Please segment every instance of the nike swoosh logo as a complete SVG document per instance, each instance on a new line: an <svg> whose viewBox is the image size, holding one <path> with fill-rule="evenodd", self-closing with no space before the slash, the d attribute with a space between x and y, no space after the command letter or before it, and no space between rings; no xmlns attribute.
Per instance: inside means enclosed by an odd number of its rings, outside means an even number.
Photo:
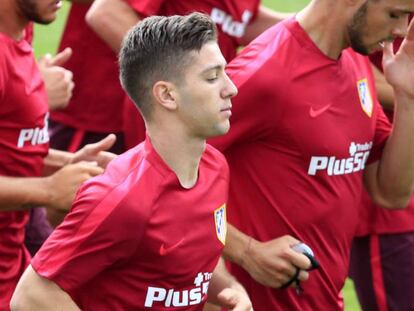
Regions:
<svg viewBox="0 0 414 311"><path fill-rule="evenodd" d="M309 111L310 115L311 118L315 118L322 114L323 113L327 110L332 106L332 104L328 104L328 105L322 107L318 109L316 109L311 106Z"/></svg>
<svg viewBox="0 0 414 311"><path fill-rule="evenodd" d="M173 251L181 245L184 240L184 238L183 238L176 243L171 246L167 247L166 247L165 243L162 243L159 250L159 254L162 256L166 256L167 255Z"/></svg>

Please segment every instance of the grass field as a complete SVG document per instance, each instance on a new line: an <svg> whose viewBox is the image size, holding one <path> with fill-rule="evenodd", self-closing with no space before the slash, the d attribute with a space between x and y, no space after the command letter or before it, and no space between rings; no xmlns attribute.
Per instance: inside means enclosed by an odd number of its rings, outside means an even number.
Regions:
<svg viewBox="0 0 414 311"><path fill-rule="evenodd" d="M63 8L60 11L57 19L52 25L44 26L36 25L35 30L35 34L34 47L36 55L39 56L48 53L55 53L62 31L65 21L69 5L66 1ZM290 12L294 12L305 6L310 1L306 0L263 0L263 4L276 10ZM361 311L360 307L356 298L353 286L352 281L348 280L344 288L343 292L345 300L345 311Z"/></svg>

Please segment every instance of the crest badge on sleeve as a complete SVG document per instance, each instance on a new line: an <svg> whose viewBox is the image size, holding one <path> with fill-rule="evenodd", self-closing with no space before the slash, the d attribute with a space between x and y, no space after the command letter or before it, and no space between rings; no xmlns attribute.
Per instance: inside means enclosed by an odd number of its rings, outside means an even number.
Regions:
<svg viewBox="0 0 414 311"><path fill-rule="evenodd" d="M223 205L214 211L215 228L216 230L217 238L221 241L224 246L226 237L227 230L226 209L226 204L223 204Z"/></svg>
<svg viewBox="0 0 414 311"><path fill-rule="evenodd" d="M373 106L373 101L372 96L369 88L368 81L365 77L365 79L359 80L357 83L357 87L360 101L363 111L370 117L372 116Z"/></svg>

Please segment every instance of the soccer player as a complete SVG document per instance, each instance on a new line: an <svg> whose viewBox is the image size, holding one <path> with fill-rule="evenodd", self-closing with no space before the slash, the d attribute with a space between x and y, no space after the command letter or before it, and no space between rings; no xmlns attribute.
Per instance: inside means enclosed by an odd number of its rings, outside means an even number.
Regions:
<svg viewBox="0 0 414 311"><path fill-rule="evenodd" d="M256 310L343 310L343 303L341 293L348 271L351 242L357 228L363 179L372 199L379 205L391 208L406 207L412 193L414 184L414 132L414 30L413 24L398 54L393 55L390 41L407 33L407 15L414 10L414 2L405 0L314 0L295 17L282 22L266 31L249 45L229 64L227 72L240 91L233 104L232 128L228 134L210 142L225 152L231 171L228 215L230 223L224 255L233 261L231 271L247 289ZM292 243L284 241L286 233L310 245L320 262L320 267L303 286L304 292L300 295L293 289L279 289L289 278L286 268L286 259ZM394 87L396 104L393 130L377 101L370 65L366 57L359 54L368 54L380 48L385 43L384 68L387 81Z"/></svg>
<svg viewBox="0 0 414 311"><path fill-rule="evenodd" d="M187 16L151 17L144 20L131 30L125 41L120 54L120 74L123 87L138 106L145 120L148 135L146 141L112 161L104 174L84 184L81 188L71 211L60 226L55 230L35 257L19 283L12 301L12 310L118 310L140 310L146 308L160 310L167 310L180 307L186 310L200 310L207 299L207 291L210 300L232 310L253 310L245 292L218 262L225 242L226 230L226 204L228 193L228 168L224 158L218 151L206 144L206 138L228 132L231 113L231 98L238 92L224 71L226 63L218 47L216 31L213 21L206 15L195 13Z"/></svg>
<svg viewBox="0 0 414 311"><path fill-rule="evenodd" d="M73 73L73 81L76 86L73 90L73 94L66 108L50 112L50 147L60 150L75 152L87 144L96 142L113 132L118 138L109 151L119 154L125 151L124 139L122 132L122 111L121 107L125 94L119 82L118 75L117 56L88 26L85 21L85 16L93 0L72 0L66 23L58 50L63 51L68 48L72 48L72 55L63 66Z"/></svg>
<svg viewBox="0 0 414 311"><path fill-rule="evenodd" d="M47 97L43 81L37 68L30 43L25 38L25 29L29 22L48 23L54 20L57 11L61 3L56 1L2 0L0 6L0 170L0 310L7 310L12 293L20 276L29 263L30 257L24 246L24 228L29 216L28 212L32 207L45 206L53 210L68 211L80 183L92 176L102 173L102 168L86 162L73 164L82 160L99 161L103 167L112 156L99 152L113 145L114 137L109 137L103 141L73 154L48 150L48 114ZM52 174L47 177L42 177L42 173L47 171Z"/></svg>
<svg viewBox="0 0 414 311"><path fill-rule="evenodd" d="M399 211L389 211L375 206L366 195L363 201L363 207L367 212L365 222L361 219L357 238L354 238L351 259L350 275L353 279L360 303L363 310L410 310L414 304L414 277L412 273L414 269L414 198L411 199L407 209ZM379 100L388 117L392 122L394 105L394 94L392 86L388 84L382 72L382 51L370 55L371 62L375 65L375 82ZM394 40L394 49L396 53L402 42L401 38Z"/></svg>
<svg viewBox="0 0 414 311"><path fill-rule="evenodd" d="M88 12L87 22L100 38L106 42L117 54L123 38L127 31L144 17L155 15L184 15L195 11L202 12L209 15L217 25L219 46L226 60L229 61L235 57L239 47L247 44L266 29L289 15L285 13L275 12L260 5L260 0L184 0L153 0L149 1L133 0L96 0ZM130 100L126 97L124 104L123 125L126 148L131 148L145 139L145 127L141 117Z"/></svg>

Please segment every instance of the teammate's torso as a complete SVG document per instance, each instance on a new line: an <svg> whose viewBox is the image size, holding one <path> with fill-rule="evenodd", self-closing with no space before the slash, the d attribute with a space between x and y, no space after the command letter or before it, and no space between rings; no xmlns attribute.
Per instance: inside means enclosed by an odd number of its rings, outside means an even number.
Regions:
<svg viewBox="0 0 414 311"><path fill-rule="evenodd" d="M347 271L350 242L355 230L358 214L358 204L362 188L362 173L370 151L381 143L381 137L376 137L378 112L370 71L365 59L348 50L344 51L338 61L332 60L322 54L295 21L292 19L269 30L250 45L228 66L228 74L239 88L239 93L233 102L232 127L229 134L217 145L228 146L226 152L232 174L229 201L229 220L247 233L264 241L286 234L292 234L312 247L321 263L321 269L312 273L311 278L304 286L306 298L301 301L294 291L269 290L249 282L255 288L253 295L256 309L264 309L269 301L264 295L275 296L272 300L274 309L292 306L292 310L331 310L339 309L340 301L339 292L343 285Z"/></svg>
<svg viewBox="0 0 414 311"><path fill-rule="evenodd" d="M85 17L90 5L72 3L71 8L60 44L59 51L71 46L73 53L71 57L63 66L73 72L73 80L75 84L73 95L66 109L56 111L51 114L52 119L67 125L88 131L109 133L122 131L122 105L125 94L119 82L119 72L116 53L86 24Z"/></svg>

